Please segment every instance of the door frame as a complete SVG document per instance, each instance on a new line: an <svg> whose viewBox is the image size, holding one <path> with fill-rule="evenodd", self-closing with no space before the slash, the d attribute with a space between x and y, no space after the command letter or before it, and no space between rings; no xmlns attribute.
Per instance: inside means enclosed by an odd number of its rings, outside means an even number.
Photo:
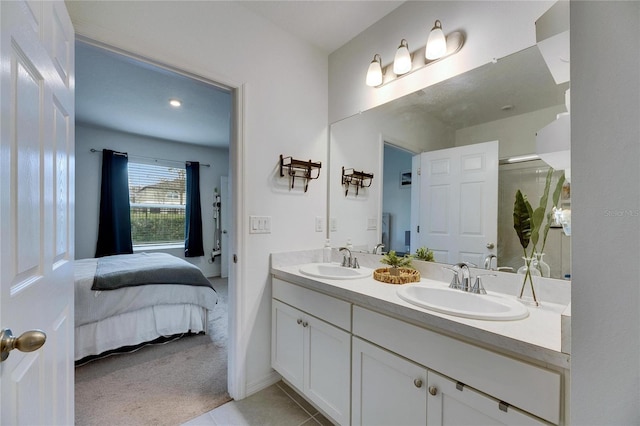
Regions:
<svg viewBox="0 0 640 426"><path fill-rule="evenodd" d="M76 33L75 40L85 43L159 67L214 86L229 90L232 98L232 114L231 135L229 147L229 169L228 176L231 184L230 205L231 203L230 216L234 219L230 221L229 238L229 253L232 259L239 259L230 263L228 282L228 345L227 368L227 389L230 396L234 399L243 399L246 395L246 366L243 361L248 343L248 338L243 339L241 331L242 326L239 314L243 311L243 303L245 291L244 280L244 265L246 241L243 232L245 223L244 216L245 206L243 197L245 186L244 180L245 144L245 126L246 84L217 77L213 79L178 67L130 52Z"/></svg>

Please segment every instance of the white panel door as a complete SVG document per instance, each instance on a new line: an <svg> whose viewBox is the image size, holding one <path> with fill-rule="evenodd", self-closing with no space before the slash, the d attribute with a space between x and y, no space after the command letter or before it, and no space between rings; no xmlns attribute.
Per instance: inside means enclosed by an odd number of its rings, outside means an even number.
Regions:
<svg viewBox="0 0 640 426"><path fill-rule="evenodd" d="M484 143L428 152L420 154L420 201L417 220L412 220L419 228L415 248L425 246L433 250L436 261L446 263L468 262L478 265L482 264L486 255L495 252L497 237L498 169L498 141Z"/></svg>
<svg viewBox="0 0 640 426"><path fill-rule="evenodd" d="M358 338L354 336L352 350L352 425L356 426L363 425L425 425L427 413L427 397L426 393L427 369L408 360Z"/></svg>
<svg viewBox="0 0 640 426"><path fill-rule="evenodd" d="M8 425L74 424L73 299L74 154L74 35L72 26L63 2L44 2L1 1L0 6L1 24L0 51L2 67L0 71L1 111L0 142L0 327L11 330L16 337L32 329L41 329L46 335L46 343L39 349L29 352L11 351L8 357L0 366L0 423Z"/></svg>

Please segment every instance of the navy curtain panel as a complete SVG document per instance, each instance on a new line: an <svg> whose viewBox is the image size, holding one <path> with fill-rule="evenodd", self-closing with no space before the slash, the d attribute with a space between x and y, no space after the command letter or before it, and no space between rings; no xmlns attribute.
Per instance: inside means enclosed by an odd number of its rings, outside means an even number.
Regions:
<svg viewBox="0 0 640 426"><path fill-rule="evenodd" d="M199 162L186 162L186 192L187 190L186 205L185 238L185 257L195 257L204 256L202 229L202 218L201 213L200 190Z"/></svg>
<svg viewBox="0 0 640 426"><path fill-rule="evenodd" d="M102 174L100 208L98 238L95 257L99 257L118 254L133 254L131 234L131 225L128 180L128 159L127 154L104 149L102 157Z"/></svg>

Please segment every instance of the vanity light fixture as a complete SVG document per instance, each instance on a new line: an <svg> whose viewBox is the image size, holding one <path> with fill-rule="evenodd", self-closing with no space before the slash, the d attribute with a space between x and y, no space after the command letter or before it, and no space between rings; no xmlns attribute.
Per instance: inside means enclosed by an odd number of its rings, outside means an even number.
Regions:
<svg viewBox="0 0 640 426"><path fill-rule="evenodd" d="M177 99L171 99L170 98L169 103L172 107L176 107L176 108L181 106L181 101L180 101Z"/></svg>
<svg viewBox="0 0 640 426"><path fill-rule="evenodd" d="M442 29L441 22L438 20L436 20L434 26L429 34L425 50L425 58L429 60L433 60L438 59L444 56L447 52L447 45L446 38Z"/></svg>
<svg viewBox="0 0 640 426"><path fill-rule="evenodd" d="M373 59L369 67L366 78L366 84L371 87L375 87L381 85L383 81L383 76L381 58L380 54L375 54Z"/></svg>
<svg viewBox="0 0 640 426"><path fill-rule="evenodd" d="M405 74L411 71L412 62L411 55L408 48L408 43L406 39L402 39L400 45L397 50L395 56L393 64L393 70L394 74L399 75Z"/></svg>
<svg viewBox="0 0 640 426"><path fill-rule="evenodd" d="M462 47L464 43L464 36L460 31L455 31L445 36L440 20L436 20L435 24L428 37L427 45L414 52L409 51L408 43L406 39L402 39L399 47L396 52L393 63L383 67L381 60L381 55L375 54L373 60L370 64L367 73L366 80L366 84L371 87L380 87L398 78L400 78L435 62L457 53ZM393 69L393 73L385 71Z"/></svg>

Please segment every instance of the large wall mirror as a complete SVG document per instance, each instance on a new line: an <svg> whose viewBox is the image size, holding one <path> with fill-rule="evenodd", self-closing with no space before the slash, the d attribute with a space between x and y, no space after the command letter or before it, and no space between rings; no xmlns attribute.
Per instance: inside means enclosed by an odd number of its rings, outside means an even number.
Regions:
<svg viewBox="0 0 640 426"><path fill-rule="evenodd" d="M520 189L536 205L540 198L549 166L540 160L512 163L506 160L536 152L536 132L555 120L558 114L566 112L565 95L570 83L556 84L536 45L524 50L375 108L332 124L330 130L329 237L333 246L341 246L351 242L355 249L371 252L378 243L385 243L384 251L414 252L412 245L411 212L420 204L419 193L412 189L418 177L412 159L416 154L498 140L498 194L496 247L487 253L497 254L497 266L518 269L522 264L522 248L513 227L513 205L516 191ZM551 278L567 278L570 274L570 239L559 227L550 229L544 260L551 266ZM369 186L356 189L342 184L343 168L374 174ZM562 204L567 209L570 201L568 185L563 193ZM460 208L472 213L478 207L473 203L464 204L464 198ZM553 184L563 171L554 171Z"/></svg>

